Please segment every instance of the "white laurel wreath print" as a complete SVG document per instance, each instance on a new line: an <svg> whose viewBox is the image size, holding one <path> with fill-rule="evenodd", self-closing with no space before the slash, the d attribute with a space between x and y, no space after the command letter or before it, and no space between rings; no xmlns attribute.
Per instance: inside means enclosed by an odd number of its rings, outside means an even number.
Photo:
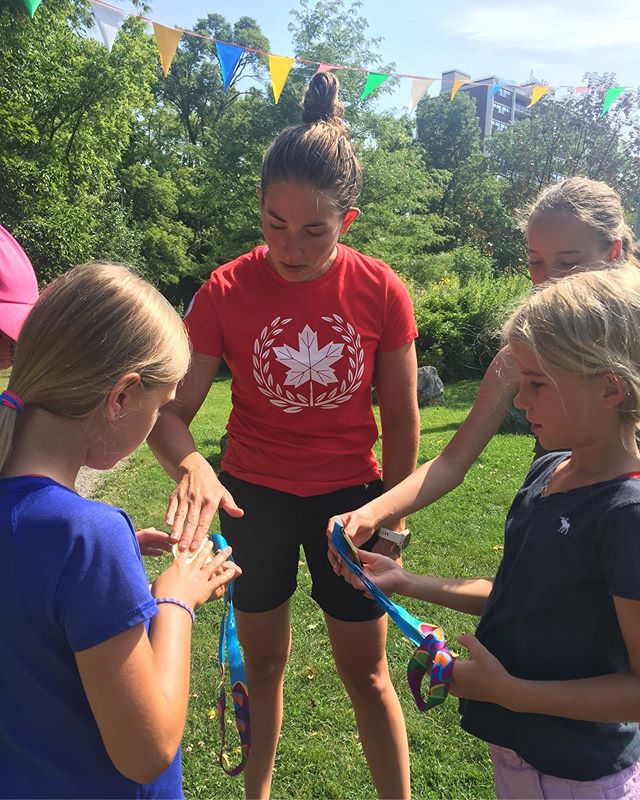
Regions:
<svg viewBox="0 0 640 800"><path fill-rule="evenodd" d="M254 342L253 355L253 375L260 392L267 397L272 404L283 409L284 413L294 414L311 407L326 409L335 409L349 400L355 391L361 386L364 369L364 351L361 344L361 338L350 323L346 323L338 314L321 319L330 324L333 330L339 333L347 348L349 365L346 379L330 391L326 391L314 397L313 392L313 378L309 379L310 388L308 397L298 392L294 393L283 387L275 381L270 370L269 356L276 337L283 332L285 326L291 322L291 318L276 317L269 325L265 326Z"/></svg>

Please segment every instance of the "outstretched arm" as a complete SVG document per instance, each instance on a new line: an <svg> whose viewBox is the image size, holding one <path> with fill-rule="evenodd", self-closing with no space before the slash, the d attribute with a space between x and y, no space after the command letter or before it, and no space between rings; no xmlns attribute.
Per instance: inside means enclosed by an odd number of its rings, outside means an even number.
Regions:
<svg viewBox="0 0 640 800"><path fill-rule="evenodd" d="M189 613L176 605L165 602L151 621L148 636L144 624L139 624L101 643L75 654L79 674L106 750L116 769L131 780L141 783L151 782L172 763L181 739L187 711L192 623ZM207 563L213 545L208 543L191 564L183 553L154 582L152 592L155 597L179 598L193 609L210 599L220 597L226 585L241 572L236 564L226 560L232 551L229 547Z"/></svg>
<svg viewBox="0 0 640 800"><path fill-rule="evenodd" d="M405 479L379 497L356 511L340 515L347 534L359 545L367 540L376 528L431 504L459 485L474 462L501 425L517 391L517 374L508 348L503 348L493 360L484 377L470 413L440 455L423 465ZM333 518L328 526L330 532L337 517Z"/></svg>
<svg viewBox="0 0 640 800"><path fill-rule="evenodd" d="M202 405L217 374L222 359L194 352L189 371L176 393L175 401L164 408L148 439L148 443L164 469L178 484L170 497L165 522L171 526L172 541L179 541L180 549L196 550L208 531L219 505L233 516L241 516L242 512L236 505L231 495L219 481L213 469L197 450L189 425Z"/></svg>
<svg viewBox="0 0 640 800"><path fill-rule="evenodd" d="M414 341L398 349L378 354L376 362L376 387L381 418L382 436L382 470L385 489L393 488L415 470L420 432L420 419L417 401L417 361ZM401 531L404 526L403 515L399 515L394 519L387 520L389 526ZM381 541L379 544L384 547L386 543Z"/></svg>
<svg viewBox="0 0 640 800"><path fill-rule="evenodd" d="M467 579L445 578L415 574L406 570L394 560L379 553L358 550L367 577L384 593L388 595L396 593L472 615L480 616L483 612L493 585L493 579L484 577ZM364 584L350 571L347 580L358 589L365 590Z"/></svg>

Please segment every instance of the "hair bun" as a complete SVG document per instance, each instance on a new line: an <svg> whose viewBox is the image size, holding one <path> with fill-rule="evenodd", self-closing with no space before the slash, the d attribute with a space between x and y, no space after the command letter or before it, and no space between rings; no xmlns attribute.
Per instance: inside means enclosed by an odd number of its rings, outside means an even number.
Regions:
<svg viewBox="0 0 640 800"><path fill-rule="evenodd" d="M321 72L314 75L311 79L304 97L302 119L304 124L310 124L323 121L333 124L339 127L343 127L344 105L338 100L339 86L338 78L332 72Z"/></svg>

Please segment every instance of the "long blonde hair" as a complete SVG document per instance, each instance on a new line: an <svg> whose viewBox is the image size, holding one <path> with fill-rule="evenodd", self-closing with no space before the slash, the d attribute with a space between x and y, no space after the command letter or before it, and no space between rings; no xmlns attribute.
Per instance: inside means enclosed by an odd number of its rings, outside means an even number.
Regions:
<svg viewBox="0 0 640 800"><path fill-rule="evenodd" d="M503 336L509 344L524 345L534 352L541 364L558 368L562 371L587 377L594 377L611 372L624 380L629 394L619 409L622 421L640 423L640 315L640 270L626 264L617 269L604 269L581 272L541 285L515 310L503 328Z"/></svg>
<svg viewBox="0 0 640 800"><path fill-rule="evenodd" d="M119 377L128 372L138 372L144 386L169 385L182 379L188 368L191 349L181 319L156 289L122 265L107 263L89 263L72 269L54 281L43 291L22 328L16 348L12 372L7 388L20 397L26 406L37 406L65 418L83 418L94 412L104 401ZM16 417L15 411L0 404L0 468L5 461L11 446Z"/></svg>

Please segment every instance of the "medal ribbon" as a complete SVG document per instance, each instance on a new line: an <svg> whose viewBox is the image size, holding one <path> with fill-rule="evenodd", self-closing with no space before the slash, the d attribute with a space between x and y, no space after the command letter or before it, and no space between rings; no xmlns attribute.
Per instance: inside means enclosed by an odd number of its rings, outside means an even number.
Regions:
<svg viewBox="0 0 640 800"><path fill-rule="evenodd" d="M336 522L332 532L332 543L342 559L346 562L351 571L361 580L367 590L403 633L417 648L410 659L407 669L407 680L418 709L423 712L443 702L448 693L452 675L454 660L447 646L444 632L441 627L420 621L409 613L406 609L392 601L368 578L359 565L354 562L342 526ZM421 689L425 674L429 674L429 686L426 698L423 697Z"/></svg>
<svg viewBox="0 0 640 800"><path fill-rule="evenodd" d="M219 695L217 705L221 737L219 760L221 768L230 776L237 776L245 769L251 746L251 735L249 709L249 701L245 669L237 633L233 602L233 589L234 581L231 581L225 590L223 611L220 627L218 654L220 666L220 678ZM236 726L239 735L241 747L241 761L234 767L229 767L230 760L224 751L225 739L225 715L226 705L225 682L225 644L228 661ZM227 542L220 533L209 534L217 551L227 547ZM231 555L228 560L234 560Z"/></svg>

